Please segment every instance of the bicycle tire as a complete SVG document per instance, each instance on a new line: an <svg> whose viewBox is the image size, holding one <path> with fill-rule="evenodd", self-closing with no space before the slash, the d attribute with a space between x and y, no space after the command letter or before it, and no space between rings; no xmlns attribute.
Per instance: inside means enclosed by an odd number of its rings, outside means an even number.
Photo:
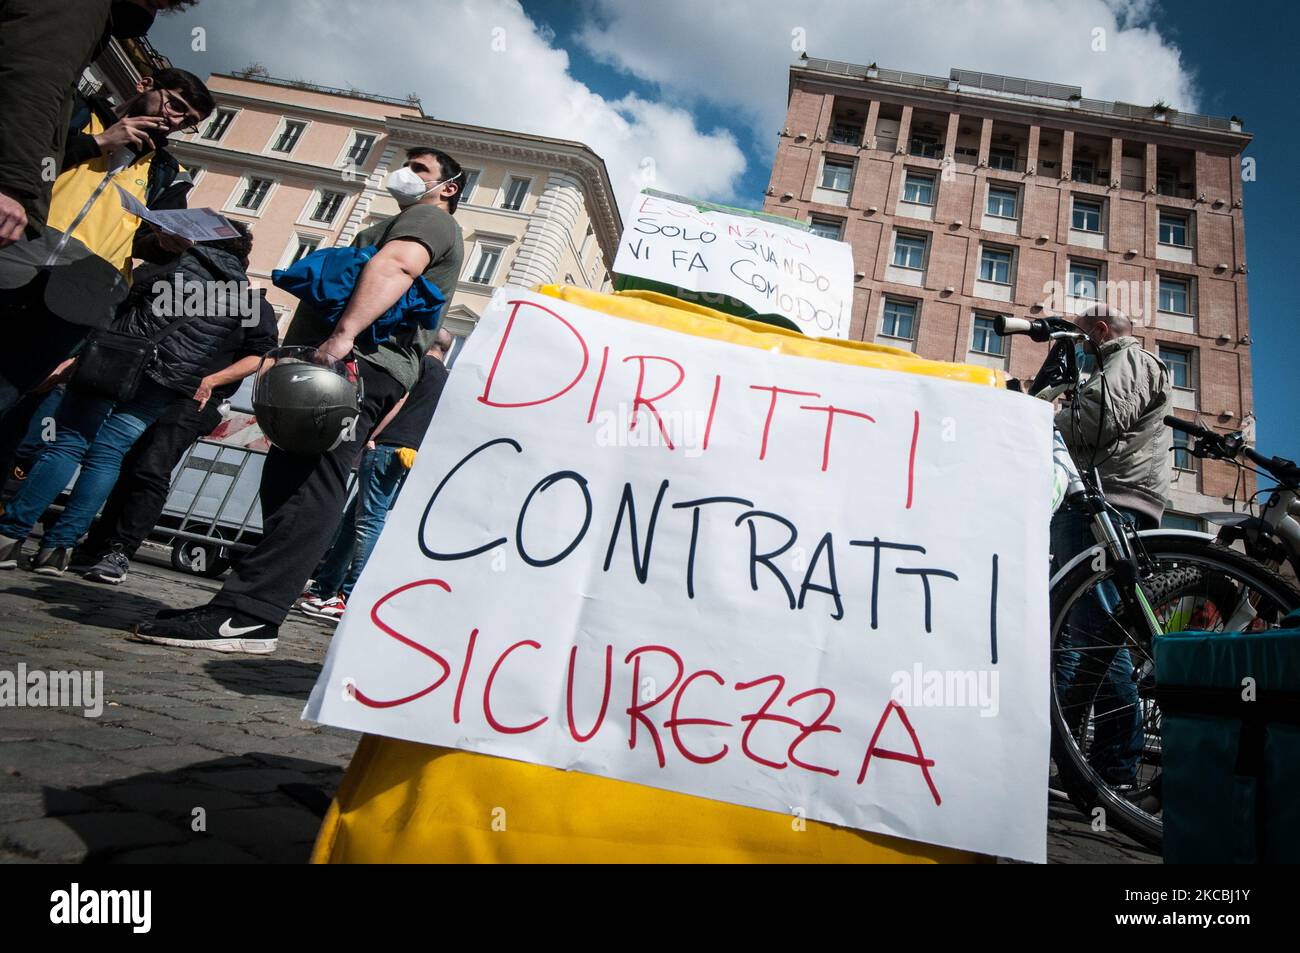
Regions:
<svg viewBox="0 0 1300 953"><path fill-rule="evenodd" d="M1051 748L1061 787L1075 806L1090 820L1096 807L1104 809L1106 822L1146 846L1159 849L1162 839L1162 822L1106 785L1090 770L1060 709L1056 683L1057 642L1068 610L1077 596L1111 575L1108 569L1095 570L1091 560L1084 560L1053 586L1050 594L1052 659L1051 688ZM1205 571L1193 568L1198 562L1203 567L1228 569L1236 579L1251 586L1274 601L1283 614L1300 607L1300 590L1264 565L1240 552L1199 537L1157 536L1141 540L1148 554L1158 562L1179 558L1193 564L1158 574L1142 583L1154 607L1202 584Z"/></svg>

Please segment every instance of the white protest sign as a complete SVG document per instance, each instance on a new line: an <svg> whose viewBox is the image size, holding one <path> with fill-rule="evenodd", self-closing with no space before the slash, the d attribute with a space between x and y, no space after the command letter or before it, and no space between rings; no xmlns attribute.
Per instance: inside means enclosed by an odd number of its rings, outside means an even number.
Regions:
<svg viewBox="0 0 1300 953"><path fill-rule="evenodd" d="M427 437L334 638L305 715L330 725L570 769L942 845L1041 862L1045 854L1048 748L1048 530L1051 485L1051 408L1044 402L985 386L780 354L605 315L541 294L500 288L459 358Z"/></svg>
<svg viewBox="0 0 1300 953"><path fill-rule="evenodd" d="M768 218L732 214L643 192L637 198L619 245L614 271L619 274L647 279L676 287L677 297L713 306L723 294L739 300L761 313L776 313L793 320L806 335L848 339L853 302L853 263L848 243L827 239L800 228L774 223Z"/></svg>

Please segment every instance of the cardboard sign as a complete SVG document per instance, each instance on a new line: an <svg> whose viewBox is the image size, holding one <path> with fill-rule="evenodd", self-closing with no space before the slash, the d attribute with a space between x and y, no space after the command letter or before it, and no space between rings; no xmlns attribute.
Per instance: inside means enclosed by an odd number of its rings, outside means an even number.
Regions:
<svg viewBox="0 0 1300 953"><path fill-rule="evenodd" d="M825 238L803 229L773 222L771 218L731 214L642 191L636 202L618 248L614 272L670 286L677 298L717 307L724 296L736 299L759 313L776 313L793 321L807 335L848 339L853 301L853 261L849 244Z"/></svg>
<svg viewBox="0 0 1300 953"><path fill-rule="evenodd" d="M501 288L457 361L428 435L335 636L305 716L336 726L596 774L754 807L953 847L1041 862L1045 854L1048 748L1048 525L1052 482L1050 406L995 388L788 355L602 314L549 296Z"/></svg>

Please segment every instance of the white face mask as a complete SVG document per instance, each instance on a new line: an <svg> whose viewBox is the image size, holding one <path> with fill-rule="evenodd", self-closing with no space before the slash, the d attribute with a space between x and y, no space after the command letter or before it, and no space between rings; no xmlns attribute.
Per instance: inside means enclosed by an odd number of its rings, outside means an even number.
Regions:
<svg viewBox="0 0 1300 953"><path fill-rule="evenodd" d="M386 181L386 188L401 207L405 208L418 202L431 192L459 177L459 172L449 178L436 183L431 186L409 167L403 166L390 173Z"/></svg>

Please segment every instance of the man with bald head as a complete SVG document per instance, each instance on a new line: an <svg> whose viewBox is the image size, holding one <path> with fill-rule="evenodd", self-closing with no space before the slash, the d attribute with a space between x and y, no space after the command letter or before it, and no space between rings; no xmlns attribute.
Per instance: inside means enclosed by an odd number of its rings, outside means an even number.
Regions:
<svg viewBox="0 0 1300 953"><path fill-rule="evenodd" d="M1079 315L1074 323L1087 334L1085 366L1097 367L1078 393L1079 416L1068 407L1058 412L1055 422L1081 471L1095 466L1110 503L1131 512L1138 524L1153 527L1159 524L1169 490L1171 435L1162 418L1170 412L1171 386L1169 371L1157 357L1145 350L1133 335L1132 321L1120 310L1097 304Z"/></svg>
<svg viewBox="0 0 1300 953"><path fill-rule="evenodd" d="M1158 527L1170 486L1172 435L1162 420L1171 410L1171 382L1168 369L1133 336L1133 323L1121 310L1098 304L1079 315L1074 324L1089 336L1082 348L1080 366L1092 374L1077 390L1077 412L1069 404L1057 413L1055 421L1080 472L1095 470L1105 493L1125 521L1141 529ZM1092 705L1094 716L1094 742L1089 755L1090 763L1106 782L1121 790L1134 785L1143 739L1141 710L1128 649L1109 650L1122 635L1093 595L1088 595L1074 608L1061 645L1081 650L1060 652L1057 659L1057 692L1064 705ZM1067 502L1053 518L1051 529L1053 572L1096 543L1089 514Z"/></svg>
<svg viewBox="0 0 1300 953"><path fill-rule="evenodd" d="M440 328L421 362L420 376L414 387L379 423L366 446L357 473L357 493L329 551L323 559L306 594L295 605L307 615L332 620L340 619L352 590L379 537L387 516L399 493L430 424L448 375L446 363L455 339L445 328Z"/></svg>

